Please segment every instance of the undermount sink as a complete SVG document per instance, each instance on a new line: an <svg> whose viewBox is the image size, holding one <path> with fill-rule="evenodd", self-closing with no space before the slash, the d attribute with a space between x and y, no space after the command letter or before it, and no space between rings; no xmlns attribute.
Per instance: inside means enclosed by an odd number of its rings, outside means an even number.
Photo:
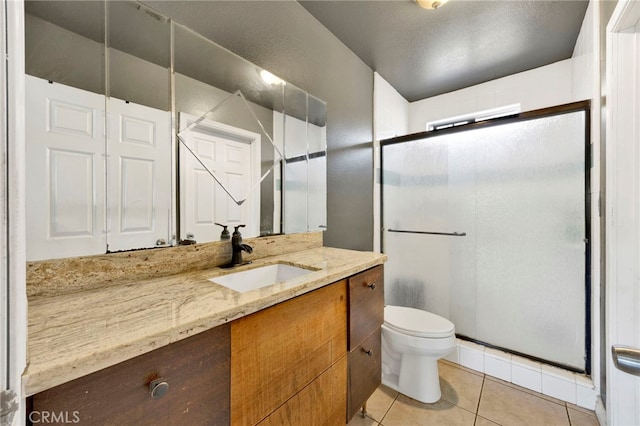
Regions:
<svg viewBox="0 0 640 426"><path fill-rule="evenodd" d="M212 282L242 293L250 291L282 282L314 272L313 270L286 264L273 264L228 274L208 279Z"/></svg>

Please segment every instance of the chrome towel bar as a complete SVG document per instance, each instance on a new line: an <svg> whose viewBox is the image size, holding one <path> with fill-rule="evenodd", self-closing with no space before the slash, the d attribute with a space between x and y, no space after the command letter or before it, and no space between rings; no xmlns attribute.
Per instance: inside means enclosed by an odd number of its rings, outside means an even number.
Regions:
<svg viewBox="0 0 640 426"><path fill-rule="evenodd" d="M449 236L462 237L467 235L466 232L459 233L457 232L450 233L448 232L442 232L422 231L400 230L388 229L387 232L402 233L422 234L431 235L436 235Z"/></svg>

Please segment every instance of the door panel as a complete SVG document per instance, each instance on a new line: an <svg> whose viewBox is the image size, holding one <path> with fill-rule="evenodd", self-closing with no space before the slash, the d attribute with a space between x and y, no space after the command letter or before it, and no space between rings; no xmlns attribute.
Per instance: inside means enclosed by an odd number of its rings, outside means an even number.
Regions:
<svg viewBox="0 0 640 426"><path fill-rule="evenodd" d="M93 201L94 191L94 173L93 154L53 149L49 149L48 155L50 171L48 193L50 197L49 228L51 238L65 237L91 236L95 227L94 220L94 205Z"/></svg>
<svg viewBox="0 0 640 426"><path fill-rule="evenodd" d="M108 198L110 227L107 238L109 251L127 250L133 248L147 248L171 244L171 228L170 224L172 192L171 185L171 136L170 113L168 112L111 98L107 103L110 128L108 143L109 158L107 171L109 178Z"/></svg>
<svg viewBox="0 0 640 426"><path fill-rule="evenodd" d="M181 229L183 234L191 234L197 242L218 241L221 230L215 223L222 223L230 227L242 224L248 225L243 231L243 235L259 235L259 195L254 191L247 197L260 166L254 150L260 150L260 139L247 136L243 129L238 135L233 135L233 128L225 126L223 131L216 131L217 123L204 119L198 126L184 134L184 142L188 144L192 153L182 145L180 149L181 191Z"/></svg>
<svg viewBox="0 0 640 426"><path fill-rule="evenodd" d="M154 207L153 203L154 185L154 162L149 160L134 158L121 158L120 179L122 186L120 193L120 204L122 207L120 210L120 233L141 232L149 232L153 231L154 221Z"/></svg>
<svg viewBox="0 0 640 426"><path fill-rule="evenodd" d="M27 260L33 260L105 253L106 249L105 226L105 177L104 158L105 144L102 118L104 109L104 96L26 75L26 109L30 114L26 122L26 151L28 168L26 185Z"/></svg>

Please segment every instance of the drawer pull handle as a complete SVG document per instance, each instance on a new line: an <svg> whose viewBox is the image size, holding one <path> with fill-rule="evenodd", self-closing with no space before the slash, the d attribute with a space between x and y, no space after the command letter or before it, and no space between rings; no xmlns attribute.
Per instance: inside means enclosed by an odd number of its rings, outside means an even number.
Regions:
<svg viewBox="0 0 640 426"><path fill-rule="evenodd" d="M372 284L368 284L367 287L369 287L371 290L375 290L376 286L376 284L374 283L370 283Z"/></svg>
<svg viewBox="0 0 640 426"><path fill-rule="evenodd" d="M165 395L169 388L169 384L161 378L157 378L159 379L154 380L149 384L150 392L150 396L154 399L160 399Z"/></svg>
<svg viewBox="0 0 640 426"><path fill-rule="evenodd" d="M365 350L364 348L362 349L364 353L371 357L373 355L373 351L371 349L367 350Z"/></svg>

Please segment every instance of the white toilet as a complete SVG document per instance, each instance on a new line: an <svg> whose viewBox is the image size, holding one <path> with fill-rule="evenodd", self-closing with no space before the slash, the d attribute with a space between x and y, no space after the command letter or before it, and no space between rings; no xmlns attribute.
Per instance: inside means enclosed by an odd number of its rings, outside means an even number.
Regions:
<svg viewBox="0 0 640 426"><path fill-rule="evenodd" d="M409 397L425 403L432 403L438 401L441 396L437 361L451 352L456 347L455 328L453 323L446 319L434 314L421 310L412 308L395 306L385 306L384 311L384 322L382 326L382 383L387 386Z"/></svg>

